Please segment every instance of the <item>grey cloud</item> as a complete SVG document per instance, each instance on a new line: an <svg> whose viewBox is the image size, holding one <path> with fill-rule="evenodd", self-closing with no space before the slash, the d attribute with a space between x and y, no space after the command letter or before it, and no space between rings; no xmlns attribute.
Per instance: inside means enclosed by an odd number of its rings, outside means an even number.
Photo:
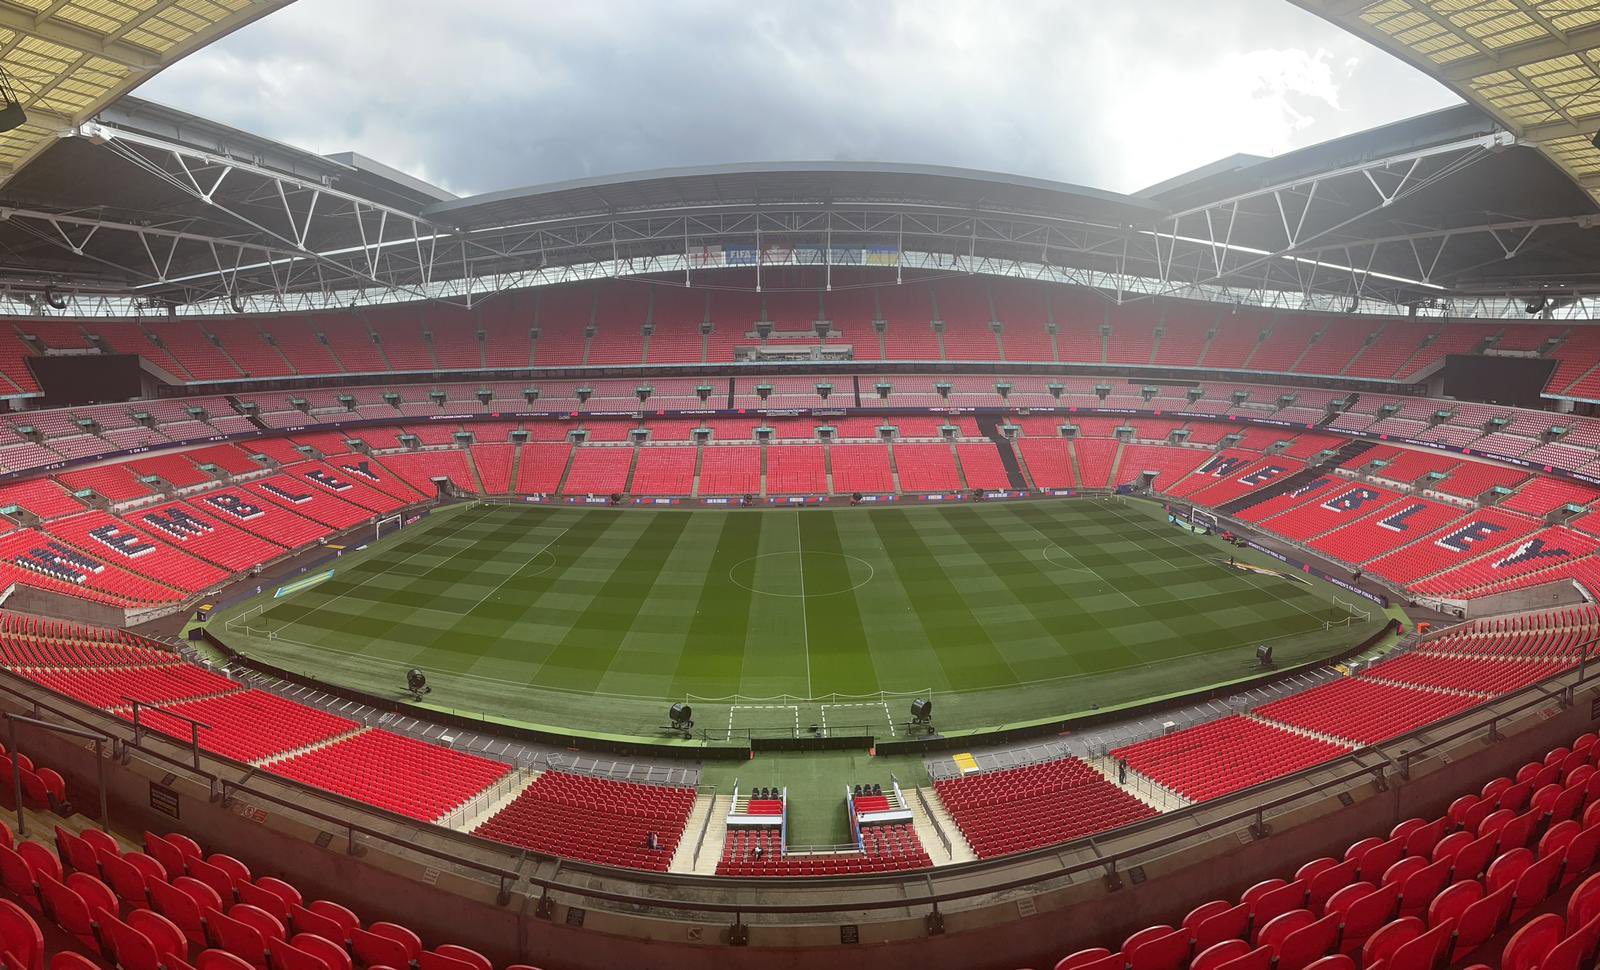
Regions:
<svg viewBox="0 0 1600 970"><path fill-rule="evenodd" d="M639 0L559 4L490 0L442 7L431 0L302 0L184 61L146 85L139 94L317 151L356 150L464 193L663 166L784 159L849 159L905 161L984 168L1130 190L1236 151L1281 151L1455 102L1454 96L1418 73L1282 0L1130 0L1112 5L1023 0L979 4L954 0L763 5L716 0L672 4Z"/></svg>

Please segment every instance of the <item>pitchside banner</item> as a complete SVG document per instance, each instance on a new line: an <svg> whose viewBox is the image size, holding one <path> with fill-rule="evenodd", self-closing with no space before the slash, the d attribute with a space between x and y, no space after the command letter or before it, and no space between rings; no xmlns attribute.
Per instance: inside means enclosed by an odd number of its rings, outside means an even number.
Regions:
<svg viewBox="0 0 1600 970"><path fill-rule="evenodd" d="M1265 554L1305 574L1324 580L1353 594L1364 598L1386 608L1391 604L1388 597L1384 595L1371 593L1352 584L1337 575L1331 574L1312 565L1281 553L1247 538L1246 542L1249 547Z"/></svg>

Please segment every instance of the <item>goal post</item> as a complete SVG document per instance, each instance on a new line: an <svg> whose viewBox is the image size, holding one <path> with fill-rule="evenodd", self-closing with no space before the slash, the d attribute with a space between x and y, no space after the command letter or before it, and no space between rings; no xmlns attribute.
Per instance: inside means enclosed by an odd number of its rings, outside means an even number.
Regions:
<svg viewBox="0 0 1600 970"><path fill-rule="evenodd" d="M379 518L375 523L374 542L381 540L387 534L398 531L404 527L404 517L399 513Z"/></svg>
<svg viewBox="0 0 1600 970"><path fill-rule="evenodd" d="M1218 531L1218 521L1216 515L1197 507L1191 507L1190 525L1196 529L1205 529L1214 532Z"/></svg>

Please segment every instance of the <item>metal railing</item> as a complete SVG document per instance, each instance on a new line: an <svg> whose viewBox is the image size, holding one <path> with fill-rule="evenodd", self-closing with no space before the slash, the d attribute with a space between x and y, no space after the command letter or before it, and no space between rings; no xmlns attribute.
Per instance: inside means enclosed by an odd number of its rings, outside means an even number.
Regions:
<svg viewBox="0 0 1600 970"><path fill-rule="evenodd" d="M953 842L944 830L943 826L935 814L921 787L915 785L913 789L923 813L940 839L948 858L954 859Z"/></svg>
<svg viewBox="0 0 1600 970"><path fill-rule="evenodd" d="M717 786L705 786L697 789L697 797L703 790L709 794L709 798L706 811L691 859L690 868L694 868L698 863L698 859L703 847L705 839L708 833L710 822L716 811ZM734 782L734 791L737 791L737 778Z"/></svg>

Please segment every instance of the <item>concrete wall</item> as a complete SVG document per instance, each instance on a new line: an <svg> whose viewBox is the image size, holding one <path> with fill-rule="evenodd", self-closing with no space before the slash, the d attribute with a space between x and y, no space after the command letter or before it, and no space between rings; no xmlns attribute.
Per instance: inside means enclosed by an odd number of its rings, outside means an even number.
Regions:
<svg viewBox="0 0 1600 970"><path fill-rule="evenodd" d="M1585 598L1576 585L1570 579L1529 588L1514 590L1465 601L1466 617L1473 618L1585 603Z"/></svg>

